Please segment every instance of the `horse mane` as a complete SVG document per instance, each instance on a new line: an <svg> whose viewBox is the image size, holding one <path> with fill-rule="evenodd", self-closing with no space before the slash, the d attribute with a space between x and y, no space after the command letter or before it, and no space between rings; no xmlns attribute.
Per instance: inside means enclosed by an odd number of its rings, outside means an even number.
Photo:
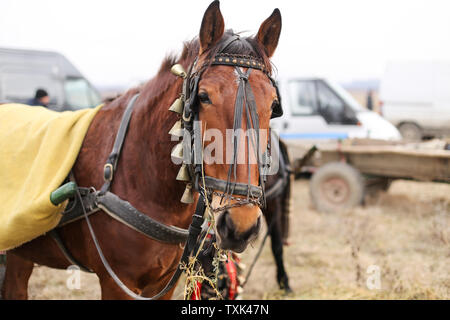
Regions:
<svg viewBox="0 0 450 320"><path fill-rule="evenodd" d="M193 39L184 43L182 51L180 55L173 54L168 54L164 59L156 75L145 83L137 87L132 88L116 98L112 103L127 99L131 96L140 92L145 94L146 105L154 105L160 97L179 79L172 75L170 71L171 67L177 63L181 64L187 69L194 61L198 54L200 48L198 36ZM264 49L254 36L240 38L245 41L234 41L222 52L229 54L244 55L251 56L262 61L269 74L272 72L272 64ZM220 41L212 48L205 51L206 59L210 59L216 55L222 44L235 34L231 28L225 31ZM246 41L250 46L245 43Z"/></svg>

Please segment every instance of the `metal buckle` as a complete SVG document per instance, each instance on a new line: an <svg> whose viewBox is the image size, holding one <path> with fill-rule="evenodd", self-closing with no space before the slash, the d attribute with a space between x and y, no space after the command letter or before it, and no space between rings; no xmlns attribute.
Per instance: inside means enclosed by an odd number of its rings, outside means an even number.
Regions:
<svg viewBox="0 0 450 320"><path fill-rule="evenodd" d="M104 180L107 181L112 181L113 175L113 165L110 163L106 163L104 167ZM109 172L107 172L107 170L109 167Z"/></svg>

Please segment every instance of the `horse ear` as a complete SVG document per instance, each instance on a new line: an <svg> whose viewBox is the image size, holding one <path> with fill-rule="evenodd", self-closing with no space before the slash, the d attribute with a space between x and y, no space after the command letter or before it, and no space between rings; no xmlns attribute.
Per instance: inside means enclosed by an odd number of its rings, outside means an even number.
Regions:
<svg viewBox="0 0 450 320"><path fill-rule="evenodd" d="M200 45L200 50L199 55L206 51L208 49L212 47L223 36L224 30L224 20L219 8L220 4L218 0L211 3L205 12L202 22L199 35Z"/></svg>
<svg viewBox="0 0 450 320"><path fill-rule="evenodd" d="M281 14L279 9L275 9L269 18L266 19L261 25L257 34L256 38L259 43L265 48L267 55L270 58L273 54L277 46L281 30L282 25Z"/></svg>

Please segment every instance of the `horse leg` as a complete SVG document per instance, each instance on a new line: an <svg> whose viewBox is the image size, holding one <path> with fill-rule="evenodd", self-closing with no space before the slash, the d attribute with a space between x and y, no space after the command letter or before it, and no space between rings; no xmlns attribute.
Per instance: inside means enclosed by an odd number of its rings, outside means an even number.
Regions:
<svg viewBox="0 0 450 320"><path fill-rule="evenodd" d="M276 213L271 218L275 220L271 222L272 226L270 231L271 243L271 247L274 258L276 263L277 269L277 281L279 285L280 289L284 289L287 293L292 292L292 290L289 285L289 281L288 276L285 270L283 258L283 243L281 231L281 225L279 217L281 216L281 204L276 205Z"/></svg>
<svg viewBox="0 0 450 320"><path fill-rule="evenodd" d="M4 281L1 290L1 295L3 299L14 300L26 300L28 297L28 282L33 270L34 263L31 261L22 258L12 253L8 252L7 254L6 269Z"/></svg>

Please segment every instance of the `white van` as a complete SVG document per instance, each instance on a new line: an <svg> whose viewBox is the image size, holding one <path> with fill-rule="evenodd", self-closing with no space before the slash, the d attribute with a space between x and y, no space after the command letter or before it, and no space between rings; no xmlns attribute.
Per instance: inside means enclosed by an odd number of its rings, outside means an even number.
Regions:
<svg viewBox="0 0 450 320"><path fill-rule="evenodd" d="M388 140L400 140L401 136L395 127L376 113L363 108L350 94L337 84L325 79L317 78L288 78L277 81L280 91L284 113L283 117L272 120L271 124L272 128L279 130L281 138L287 140L308 141L320 141L353 138L364 138Z"/></svg>
<svg viewBox="0 0 450 320"><path fill-rule="evenodd" d="M381 109L384 117L398 127L403 137L407 139L418 140L427 136L438 136L450 134L450 62L442 62L430 61L428 62L394 62L388 63L385 73L381 81L380 90Z"/></svg>

